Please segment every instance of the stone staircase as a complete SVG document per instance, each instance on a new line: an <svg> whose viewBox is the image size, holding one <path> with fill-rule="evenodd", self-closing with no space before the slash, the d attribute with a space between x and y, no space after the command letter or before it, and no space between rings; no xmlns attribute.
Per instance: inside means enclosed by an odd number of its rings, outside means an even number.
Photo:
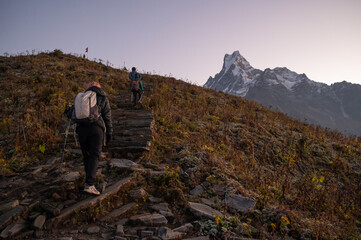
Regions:
<svg viewBox="0 0 361 240"><path fill-rule="evenodd" d="M109 199L123 189L129 189L136 181L132 168L142 172L146 170L138 163L144 152L148 151L153 138L152 133L153 117L151 112L143 109L140 105L133 107L131 101L131 95L129 91L124 91L109 99L112 106L112 117L114 129L112 142L106 147L99 164L98 175L99 181L98 188L103 193L99 196L90 196L82 191L84 173L80 148L76 144L76 139L72 137L74 133L73 128L70 129L64 162L60 172L59 157L50 158L44 165L34 167L31 171L17 174L4 179L0 183L1 194L0 199L0 239L12 238L16 239L35 238L57 239L58 234L51 233L74 221L74 216L101 206L105 200ZM109 207L110 215L101 218L105 221L120 216L134 207L136 203L128 203L114 210ZM76 228L71 231L76 232Z"/></svg>
<svg viewBox="0 0 361 240"><path fill-rule="evenodd" d="M216 195L224 196L227 191L227 185L219 185L213 186L206 181L189 191L189 198L196 202L188 202L187 206L180 204L168 204L165 192L159 192L149 183L167 172L162 168L167 166L166 161L160 166L146 162L143 158L145 152L149 151L153 138L152 134L154 121L151 113L140 106L132 107L130 93L125 91L110 97L114 130L113 135L113 141L105 148L100 160L97 175L98 180L96 186L101 192L101 196L93 196L83 192L84 178L83 162L80 149L77 145L71 128L64 161L60 169L60 157L52 157L43 164L27 171L10 176L0 181L0 239L48 239L52 240L101 239L133 240L144 239L179 239L208 240L209 236L189 238L197 234L197 219L214 220L215 216L223 216L223 214L213 208L218 200L204 199L199 199L203 192L210 188ZM229 195L223 200L227 208L240 213L246 212L253 208L255 204L253 200L237 195ZM234 240L245 240L246 238L229 237Z"/></svg>

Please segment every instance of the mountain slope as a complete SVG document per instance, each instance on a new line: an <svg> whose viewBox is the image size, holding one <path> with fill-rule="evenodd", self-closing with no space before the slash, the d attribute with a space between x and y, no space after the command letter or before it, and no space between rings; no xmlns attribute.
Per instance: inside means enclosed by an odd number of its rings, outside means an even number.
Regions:
<svg viewBox="0 0 361 240"><path fill-rule="evenodd" d="M209 78L204 87L211 88L256 101L267 107L271 107L300 120L305 120L310 123L333 129L337 129L343 133L361 135L361 114L359 107L361 96L361 85L344 82L332 84L331 87L325 84L312 81L304 74L298 74L286 68L265 69L264 71L255 69L240 55L237 50L231 55L226 54L221 72L214 77Z"/></svg>
<svg viewBox="0 0 361 240"><path fill-rule="evenodd" d="M138 163L158 170L136 172L136 186L141 188L151 196L159 196L173 214L166 226L171 229L190 222L192 226L186 237L208 235L218 239L237 236L258 239L356 239L360 237L361 179L361 150L360 140L356 138L347 138L336 132L326 131L292 119L279 112L272 111L254 102L235 96L195 86L175 79L143 74L146 93L141 106L154 114L153 139L149 152L141 157ZM119 92L128 89L127 73L104 65L68 55L57 55L53 53L34 56L23 56L0 59L1 108L5 110L1 112L1 170L3 180L31 169L31 167L45 164L48 158L60 154L64 121L61 111L87 81L98 79L109 95L111 106L119 96ZM81 228L88 223L99 224L101 218L105 216L110 205L116 205L117 200L128 200L130 191L126 191L103 206L88 209L87 213L64 223L66 227L74 226ZM256 202L255 206L246 212L233 211L228 196L241 195ZM137 202L138 206L133 215L148 212L152 199L144 194ZM199 212L195 212L194 203L202 203L215 210L208 218L200 217ZM146 226L132 225L136 222L124 226L134 232L146 230ZM259 74L249 68L250 72L244 72L244 77ZM46 149L43 153L38 145L45 145ZM119 115L114 115L114 121L119 121ZM117 175L113 172L104 178ZM229 215L224 218L220 213ZM122 171L122 177L128 173ZM130 214L124 217L135 217Z"/></svg>

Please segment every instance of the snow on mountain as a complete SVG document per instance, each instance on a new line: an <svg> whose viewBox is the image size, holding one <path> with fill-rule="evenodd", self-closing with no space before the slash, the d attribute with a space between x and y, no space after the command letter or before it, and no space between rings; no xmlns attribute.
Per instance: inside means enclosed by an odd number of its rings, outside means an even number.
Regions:
<svg viewBox="0 0 361 240"><path fill-rule="evenodd" d="M206 84L204 86L208 88L219 90L233 94L244 96L247 92L248 86L253 84L254 80L257 75L258 70L254 69L245 58L240 55L239 51L234 51L231 55L227 54L225 55L222 69L220 73L216 74L215 78L210 77ZM240 86L244 87L240 90Z"/></svg>
<svg viewBox="0 0 361 240"><path fill-rule="evenodd" d="M230 54L225 54L224 61L221 71L213 77L209 77L208 81L203 85L205 87L254 100L268 107L272 105L274 109L278 109L292 116L301 120L307 119L308 122L321 125L329 128L356 134L361 134L361 113L359 109L359 102L361 102L361 85L352 84L345 82L339 83L329 86L327 84L316 82L311 80L304 74L299 74L290 70L285 67L279 67L272 69L267 68L263 71L253 68L250 64L237 50Z"/></svg>

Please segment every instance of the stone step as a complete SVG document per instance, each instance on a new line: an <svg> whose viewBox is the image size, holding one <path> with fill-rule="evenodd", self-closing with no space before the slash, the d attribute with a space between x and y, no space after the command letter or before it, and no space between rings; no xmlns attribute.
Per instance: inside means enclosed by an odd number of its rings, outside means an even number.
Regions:
<svg viewBox="0 0 361 240"><path fill-rule="evenodd" d="M142 156L144 152L148 152L150 150L149 147L139 146L130 146L126 147L110 147L109 150L110 155L114 158L121 158L128 157L132 159L134 159L138 158Z"/></svg>
<svg viewBox="0 0 361 240"><path fill-rule="evenodd" d="M148 136L152 136L152 129L149 127L145 127L143 128L129 128L121 130L119 129L114 129L113 132L113 136L137 136L141 135Z"/></svg>
<svg viewBox="0 0 361 240"><path fill-rule="evenodd" d="M150 146L151 142L152 141L126 141L114 140L109 143L109 147L145 147Z"/></svg>
<svg viewBox="0 0 361 240"><path fill-rule="evenodd" d="M153 118L153 114L150 111L142 109L136 110L133 109L129 110L119 109L115 109L117 110L112 110L112 117L115 119L124 119L135 118L140 119L149 118Z"/></svg>
<svg viewBox="0 0 361 240"><path fill-rule="evenodd" d="M118 120L114 120L113 118L113 125L114 127L119 126L124 126L130 128L138 128L151 127L153 124L153 118L148 118L150 119L134 119Z"/></svg>
<svg viewBox="0 0 361 240"><path fill-rule="evenodd" d="M117 218L132 209L132 208L138 206L133 202L128 204L127 204L123 206L120 208L114 210L99 220L102 221L109 221L113 219Z"/></svg>
<svg viewBox="0 0 361 240"><path fill-rule="evenodd" d="M24 210L24 207L19 205L7 212L0 216L0 229L1 229L7 225L11 223L12 220L17 218Z"/></svg>
<svg viewBox="0 0 361 240"><path fill-rule="evenodd" d="M135 142L144 141L151 141L153 140L153 136L151 134L145 135L141 134L129 136L120 135L116 134L113 133L113 140L116 141L131 141Z"/></svg>
<svg viewBox="0 0 361 240"><path fill-rule="evenodd" d="M46 224L48 228L57 227L58 224L63 221L76 211L80 211L88 208L93 207L99 204L105 199L110 196L116 194L121 188L130 183L133 179L133 177L128 177L122 179L115 183L111 186L106 189L105 192L98 196L94 197L90 197L67 208L61 211L59 215L53 218L48 220Z"/></svg>

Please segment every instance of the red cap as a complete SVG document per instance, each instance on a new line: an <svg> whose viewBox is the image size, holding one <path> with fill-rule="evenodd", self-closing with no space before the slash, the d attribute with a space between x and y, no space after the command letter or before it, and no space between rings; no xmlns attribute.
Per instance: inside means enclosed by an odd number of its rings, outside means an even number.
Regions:
<svg viewBox="0 0 361 240"><path fill-rule="evenodd" d="M95 82L92 82L88 83L87 88L87 89L93 86L95 86L99 88L101 88L100 84L99 83L94 81Z"/></svg>

